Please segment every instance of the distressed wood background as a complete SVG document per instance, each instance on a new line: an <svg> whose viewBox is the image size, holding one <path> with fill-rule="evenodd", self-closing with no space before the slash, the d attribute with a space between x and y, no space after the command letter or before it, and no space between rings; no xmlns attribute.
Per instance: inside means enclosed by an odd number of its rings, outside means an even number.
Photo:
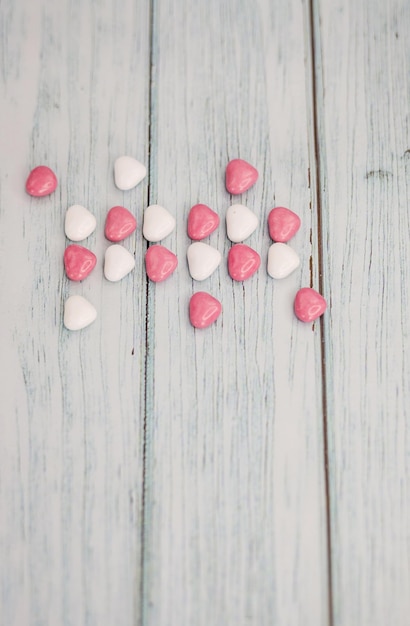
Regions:
<svg viewBox="0 0 410 626"><path fill-rule="evenodd" d="M266 626L408 626L410 610L410 376L409 59L410 7L407 0L329 2L325 0L146 0L1 0L0 181L0 377L0 626ZM225 211L232 201L224 186L225 163L236 156L251 161L261 173L258 183L239 199L259 215L260 226L247 242L262 255L259 273L243 284L231 282L226 267ZM146 281L141 223L144 206L160 202L176 216L176 230L163 242L179 256L177 274L160 285ZM208 240L222 252L225 262L204 284L190 280L186 264L188 210L198 201L208 204L221 215L221 227ZM99 256L96 270L81 284L69 283L63 269L65 210L73 203L85 204L97 217L98 227L85 244ZM287 205L300 215L303 225L291 244L301 257L301 268L285 281L272 281L265 269L269 239L266 220L270 208ZM136 270L118 284L103 279L104 221L109 207L121 203L136 214L139 229L123 243L136 257ZM196 332L188 322L189 295L203 288L222 300L223 314L214 327ZM321 291L330 305L321 322L306 326L294 318L291 305L298 287L312 285ZM74 292L85 295L98 309L97 322L81 332L69 332L61 325L64 300ZM113 160L127 153L148 164L149 176L133 191L121 192L113 184ZM60 179L56 193L43 199L30 198L23 190L28 171L39 163L50 165Z"/></svg>

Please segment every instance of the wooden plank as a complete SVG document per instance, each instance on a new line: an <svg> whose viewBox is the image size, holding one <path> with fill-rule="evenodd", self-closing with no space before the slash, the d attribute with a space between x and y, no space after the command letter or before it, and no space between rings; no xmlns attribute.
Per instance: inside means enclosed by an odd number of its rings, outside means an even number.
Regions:
<svg viewBox="0 0 410 626"><path fill-rule="evenodd" d="M333 576L335 624L346 626L408 624L410 607L410 558L409 539L410 517L410 446L409 277L410 260L408 196L409 170L409 45L410 11L408 2L397 0L388 3L358 2L331 3L319 0L315 4L317 98L321 163L321 200L322 206L324 290L331 303L331 312L325 321L332 527Z"/></svg>
<svg viewBox="0 0 410 626"><path fill-rule="evenodd" d="M102 232L108 207L121 203L136 212L139 222L147 194L147 183L126 194L115 189L112 175L113 159L126 152L147 161L149 70L149 6L145 3L106 1L91 4L74 1L11 2L1 2L2 61L1 90L2 148L1 154L0 249L3 294L0 305L2 396L1 400L0 475L0 623L12 626L58 624L70 625L133 624L139 623L140 558L145 339L145 279L141 231L123 244L136 254L137 270L120 284L110 284L102 278L102 256L107 243ZM63 229L65 209L72 203L86 204L97 216L98 230L85 243L98 254L98 266L83 284L70 284L64 276L62 256L66 244ZM64 299L73 292L86 295L100 313L92 327L73 334L62 328L62 311ZM42 163L50 165L59 176L58 192L45 199L30 199L23 190L29 168Z"/></svg>
<svg viewBox="0 0 410 626"><path fill-rule="evenodd" d="M309 240L315 241L314 190L309 188L310 151L310 106L309 29L304 6L298 2L188 2L158 1L154 3L151 173L150 202L165 205L177 218L177 229L163 243L179 255L179 271L164 283L149 286L150 305L148 347L144 549L144 623L148 625L271 624L326 624L328 616L325 507L321 391L320 328L300 324L292 314L293 297L299 287L311 283L309 261L312 254L313 278L317 286L316 252ZM240 199L258 214L261 224L247 242L261 253L262 267L257 275L244 284L233 283L226 272L227 242L223 218L231 200L224 187L224 169L229 158L242 157L258 166L261 181ZM203 283L192 283L186 265L186 218L191 205L204 201L220 213L222 226L208 241L223 253L224 261L218 271ZM271 207L282 204L301 214L302 227L292 244L301 256L301 270L282 282L273 282L265 271L269 239L265 220ZM222 300L223 315L211 329L194 331L188 321L188 302L193 291L206 290Z"/></svg>

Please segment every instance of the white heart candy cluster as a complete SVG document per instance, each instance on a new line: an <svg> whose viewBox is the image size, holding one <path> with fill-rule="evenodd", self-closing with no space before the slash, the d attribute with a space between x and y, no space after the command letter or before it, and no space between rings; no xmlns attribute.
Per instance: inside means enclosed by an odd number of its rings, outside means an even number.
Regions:
<svg viewBox="0 0 410 626"><path fill-rule="evenodd" d="M113 243L105 250L104 265L104 277L111 282L119 281L132 271L135 266L134 256L123 246L118 243L130 235L136 228L136 219L125 207L115 206L110 209L107 215L105 223L105 237ZM74 281L83 281L95 267L97 259L93 252L83 246L71 243L66 249L64 255L64 264L67 277ZM67 238L74 242L82 241L94 232L97 223L94 215L86 208L80 205L73 205L67 210L65 220L65 233ZM80 295L73 295L66 300L64 310L64 326L70 330L79 330L91 324L97 318L97 312L95 308L90 302ZM132 189L144 179L147 173L144 165L132 157L122 156L115 161L114 168L114 178L116 186L122 190Z"/></svg>
<svg viewBox="0 0 410 626"><path fill-rule="evenodd" d="M113 244L106 249L104 259L104 277L111 282L119 282L135 268L135 258L120 242L133 233L137 226L136 219L129 210L121 206L114 206L108 212L105 222L104 236ZM155 204L147 207L144 213L142 234L149 243L157 243L167 237L175 228L175 218L162 206ZM64 264L67 277L73 281L83 281L95 267L97 259L92 251L76 243L68 245L64 253ZM177 265L177 257L163 245L149 246L145 256L146 271L150 279L156 282L164 280L174 271ZM96 220L89 210L80 205L73 205L66 211L65 226L65 233L68 239L75 242L83 241L96 229ZM95 307L82 296L77 295L67 298L64 309L64 324L68 330L79 330L86 327L96 319L97 313ZM114 163L114 178L116 186L122 190L130 190L142 181L146 174L145 166L130 156L121 156Z"/></svg>

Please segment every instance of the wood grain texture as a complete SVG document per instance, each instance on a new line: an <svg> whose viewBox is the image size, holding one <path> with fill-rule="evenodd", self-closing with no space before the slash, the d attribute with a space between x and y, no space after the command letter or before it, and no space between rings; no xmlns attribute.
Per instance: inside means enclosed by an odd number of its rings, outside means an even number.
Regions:
<svg viewBox="0 0 410 626"><path fill-rule="evenodd" d="M144 390L145 334L145 298L141 296L141 285L145 285L141 233L123 244L136 254L137 270L120 284L110 284L102 278L102 255L107 244L102 233L106 211L114 204L123 204L135 212L139 221L147 198L147 183L126 195L115 189L112 175L114 158L128 152L144 161L148 159L149 31L149 6L143 3L107 1L86 3L63 1L11 2L1 2L2 61L1 92L2 145L1 156L0 253L2 270L1 327L1 397L0 478L0 623L15 626L136 624L139 616ZM62 257L66 243L63 230L65 209L72 203L83 203L97 216L98 228L85 244L97 253L99 262L92 275L82 284L71 284L64 276ZM83 332L70 333L62 327L63 302L69 294L82 293L96 306L99 316L94 325ZM44 199L31 199L24 193L24 182L31 167L45 162L55 170L59 179L58 192Z"/></svg>
<svg viewBox="0 0 410 626"><path fill-rule="evenodd" d="M353 3L210 0L92 1L4 0L0 4L0 261L2 294L0 304L0 626L88 625L201 626L240 625L407 626L410 609L409 320L410 227L408 193L410 160L408 44L410 9L406 0ZM179 270L163 284L147 284L143 261L146 245L141 236L142 208L158 201L177 217L177 229L163 243L179 255ZM259 228L247 241L263 257L260 272L242 285L228 278L225 210L234 200L247 204L260 218ZM64 210L78 201L97 215L98 229L85 243L98 255L98 266L84 284L70 284L63 273ZM207 240L224 254L221 268L202 284L191 281L186 264L188 210L197 202L207 203L221 215L221 228ZM287 205L302 217L302 228L291 243L301 257L301 269L285 281L274 281L265 273L268 247L267 214L274 205ZM140 228L123 244L135 254L136 270L119 284L109 284L102 275L104 215L116 203L134 211ZM323 289L330 306L322 324L303 325L294 318L291 305L298 287L310 285ZM188 321L188 299L197 290L207 290L221 300L224 311L215 326L196 332ZM98 320L83 332L69 333L62 326L63 302L72 293L84 294L98 308ZM243 196L232 199L223 187L226 162L242 156L258 167L261 180ZM149 165L149 178L129 193L116 191L111 174L115 157L130 153ZM50 198L32 199L23 192L28 170L43 162L58 173L59 189Z"/></svg>
<svg viewBox="0 0 410 626"><path fill-rule="evenodd" d="M410 254L408 201L410 129L409 124L409 47L410 9L408 3L397 0L387 3L331 3L315 1L316 63L323 228L323 262L325 294L331 302L331 311L325 322L332 530L332 552L335 625L340 626L408 625L410 609L410 456L409 289Z"/></svg>
<svg viewBox="0 0 410 626"><path fill-rule="evenodd" d="M298 323L292 312L293 297L300 285L310 285L310 256L316 282L318 270L311 238L315 241L314 192L309 186L311 128L309 46L306 6L298 2L229 2L154 2L150 202L164 204L177 218L176 230L164 243L180 257L178 272L166 283L149 286L149 315L147 389L147 434L144 533L144 623L149 625L270 624L327 624L328 613L321 393L320 329ZM262 266L257 276L243 284L232 282L227 273L226 257L229 247L223 219L231 200L224 187L224 170L229 158L243 157L258 167L261 181L240 199L258 214L261 224L247 242L261 253ZM219 270L203 283L193 283L186 267L186 219L191 205L204 202L220 213L222 226L208 241L222 252L224 260ZM291 207L302 216L303 227L292 243L301 256L301 270L284 282L270 280L265 270L269 243L266 221L269 209L280 204ZM193 331L188 322L188 303L192 292L205 289L221 300L224 313L215 325L205 331Z"/></svg>

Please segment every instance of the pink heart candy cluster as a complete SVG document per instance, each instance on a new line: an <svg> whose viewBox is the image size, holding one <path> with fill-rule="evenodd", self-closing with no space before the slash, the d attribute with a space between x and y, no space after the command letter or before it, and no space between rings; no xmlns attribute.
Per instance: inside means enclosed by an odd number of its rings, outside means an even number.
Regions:
<svg viewBox="0 0 410 626"><path fill-rule="evenodd" d="M234 204L228 208L226 216L227 237L234 243L228 253L228 272L233 280L243 281L251 277L259 268L261 263L260 254L242 242L253 233L258 224L258 217L244 205ZM198 204L191 208L188 218L188 235L193 241L187 251L188 268L192 278L201 281L209 277L220 264L221 255L217 249L201 241L216 230L220 222L219 215L206 205ZM295 213L284 207L275 207L268 215L269 235L274 242L269 249L267 269L269 276L278 279L286 277L299 266L299 256L286 244L300 228L300 219ZM107 280L114 282L121 280L135 267L135 259L127 249L118 244L135 231L138 222L129 210L121 206L110 208L106 217L104 232L107 239L112 243L105 252L104 273ZM150 245L145 254L145 266L148 277L154 282L162 282L174 272L178 264L177 256L163 245ZM94 253L84 246L74 243L67 246L63 259L67 277L74 281L83 281L96 266L97 259ZM222 310L222 305L215 297L205 291L199 291L192 296L189 303L189 316L192 325L197 328L207 328L218 318ZM164 208L158 205L150 205L144 212L143 235L149 243L159 243L175 228L175 218ZM96 217L82 205L72 205L67 211L65 219L65 231L67 238L75 242L85 240L96 228ZM242 194L255 184L258 178L258 171L243 159L234 159L227 164L225 181L227 190L232 195ZM97 313L93 305L81 296L75 295L66 300L64 312L64 324L70 330L78 330L87 326L96 319ZM302 288L295 295L294 310L297 317L304 322L310 322L322 315L326 308L326 300L313 288ZM146 176L146 167L131 157L126 156L117 158L114 167L114 178L118 189L127 190L136 186ZM49 167L40 166L31 171L26 183L26 191L33 196L41 197L51 193L57 188L57 178Z"/></svg>

